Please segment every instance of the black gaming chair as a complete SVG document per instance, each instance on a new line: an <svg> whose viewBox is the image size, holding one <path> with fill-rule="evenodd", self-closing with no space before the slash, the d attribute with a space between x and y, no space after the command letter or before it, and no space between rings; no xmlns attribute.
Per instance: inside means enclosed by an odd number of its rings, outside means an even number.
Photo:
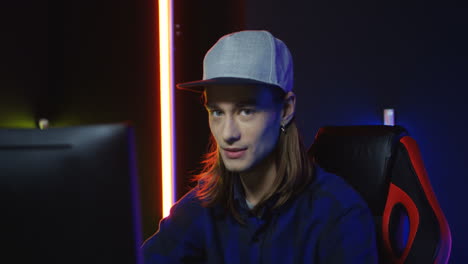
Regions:
<svg viewBox="0 0 468 264"><path fill-rule="evenodd" d="M374 216L377 230L380 263L447 263L450 256L451 246L451 233L447 222L433 191L418 148L414 139L410 137L405 129L399 126L337 126L335 127L324 127L319 130L309 151L309 155L313 161L325 170L336 174L342 177L359 192L367 202Z"/></svg>

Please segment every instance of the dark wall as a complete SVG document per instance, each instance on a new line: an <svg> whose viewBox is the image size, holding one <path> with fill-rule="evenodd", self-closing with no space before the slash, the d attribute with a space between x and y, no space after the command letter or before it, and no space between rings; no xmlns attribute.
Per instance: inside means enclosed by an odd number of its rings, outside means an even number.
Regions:
<svg viewBox="0 0 468 264"><path fill-rule="evenodd" d="M468 243L468 215L465 210L464 193L468 182L465 166L467 158L466 151L468 144L465 138L468 132L466 101L464 91L468 84L468 39L466 33L468 27L467 6L456 2L439 1L435 2L419 1L394 2L364 1L296 1L257 1L246 1L246 26L250 29L268 29L279 38L285 41L292 51L295 62L295 87L298 98L297 118L307 144L311 143L318 128L327 125L383 124L382 113L385 107L395 108L397 124L406 127L419 144L432 185L451 227L453 242L451 263L461 263L468 258L465 248Z"/></svg>
<svg viewBox="0 0 468 264"><path fill-rule="evenodd" d="M40 94L36 91L44 90L48 85L47 67L48 63L48 10L47 5L33 1L18 2L16 1L9 1L1 4L0 11L0 30L1 34L0 49L0 121L3 125L31 127L33 126L34 113L39 105L30 98Z"/></svg>

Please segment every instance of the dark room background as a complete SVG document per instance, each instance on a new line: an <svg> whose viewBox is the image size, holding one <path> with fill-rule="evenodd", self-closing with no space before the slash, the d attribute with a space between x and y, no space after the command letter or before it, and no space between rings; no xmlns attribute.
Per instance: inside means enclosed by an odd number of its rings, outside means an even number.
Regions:
<svg viewBox="0 0 468 264"><path fill-rule="evenodd" d="M290 1L268 0L220 1L208 0L202 1L174 0L175 82L189 81L201 78L203 57L208 48L222 35L242 29L267 29L290 46L295 62L295 89L298 96L297 120L306 143L310 145L319 127L329 125L383 124L383 108L395 108L396 123L405 127L418 143L433 187L451 228L453 241L451 263L463 263L467 259L468 223L464 193L468 182L465 168L468 127L465 90L468 86L468 70L467 5L461 2L449 1ZM160 219L160 176L157 44L157 12L154 1L113 1L107 0L85 1L28 1L3 1L0 8L0 127L14 127L33 128L38 118L44 117L50 120L52 127L131 121L136 129L143 222L143 237L147 238L156 230ZM197 171L199 162L205 150L209 133L203 108L197 95L175 90L177 142L177 196L181 197L190 187L190 173Z"/></svg>

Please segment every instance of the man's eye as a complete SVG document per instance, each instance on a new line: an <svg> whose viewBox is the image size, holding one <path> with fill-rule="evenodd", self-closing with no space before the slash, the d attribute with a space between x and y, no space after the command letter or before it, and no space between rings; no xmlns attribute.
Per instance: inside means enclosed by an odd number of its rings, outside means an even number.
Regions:
<svg viewBox="0 0 468 264"><path fill-rule="evenodd" d="M222 114L221 111L217 110L210 110L210 114L215 117L218 117Z"/></svg>
<svg viewBox="0 0 468 264"><path fill-rule="evenodd" d="M240 114L244 116L248 116L254 114L255 111L252 109L241 109L240 112Z"/></svg>

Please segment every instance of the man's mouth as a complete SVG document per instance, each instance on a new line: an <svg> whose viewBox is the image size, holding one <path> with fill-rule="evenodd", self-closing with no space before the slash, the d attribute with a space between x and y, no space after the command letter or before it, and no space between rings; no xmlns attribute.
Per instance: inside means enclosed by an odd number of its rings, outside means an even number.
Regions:
<svg viewBox="0 0 468 264"><path fill-rule="evenodd" d="M225 154L226 157L230 159L238 159L242 157L245 153L247 149L248 148L223 148L223 150Z"/></svg>

